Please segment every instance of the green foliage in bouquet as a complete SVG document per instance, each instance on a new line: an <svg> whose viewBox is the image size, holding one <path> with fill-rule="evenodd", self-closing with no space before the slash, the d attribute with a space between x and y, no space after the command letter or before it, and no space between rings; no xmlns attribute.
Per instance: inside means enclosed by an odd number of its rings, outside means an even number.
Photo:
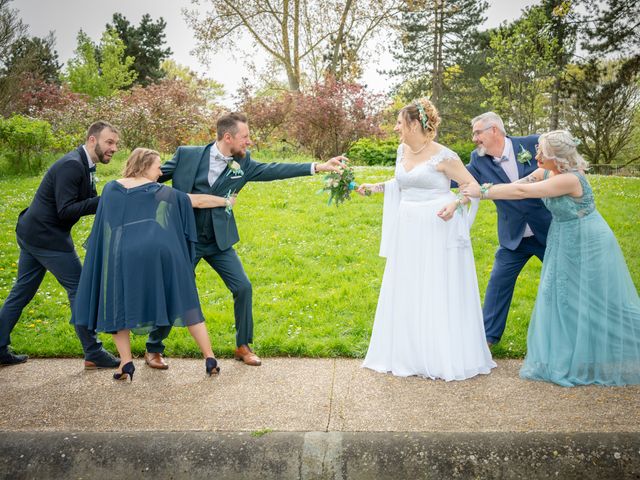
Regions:
<svg viewBox="0 0 640 480"><path fill-rule="evenodd" d="M334 201L336 206L338 206L346 200L350 200L351 193L357 186L352 168L345 166L341 173L336 172L332 172L324 176L324 187L317 193L329 192L328 206Z"/></svg>

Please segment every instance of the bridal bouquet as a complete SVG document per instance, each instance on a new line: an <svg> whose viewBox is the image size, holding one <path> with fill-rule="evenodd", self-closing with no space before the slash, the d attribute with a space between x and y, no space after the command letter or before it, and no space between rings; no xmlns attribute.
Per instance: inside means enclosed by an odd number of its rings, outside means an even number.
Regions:
<svg viewBox="0 0 640 480"><path fill-rule="evenodd" d="M329 192L329 195L328 206L334 201L336 206L345 201L350 199L351 192L357 188L357 186L352 168L345 166L341 173L336 172L332 172L324 176L324 187L317 193Z"/></svg>

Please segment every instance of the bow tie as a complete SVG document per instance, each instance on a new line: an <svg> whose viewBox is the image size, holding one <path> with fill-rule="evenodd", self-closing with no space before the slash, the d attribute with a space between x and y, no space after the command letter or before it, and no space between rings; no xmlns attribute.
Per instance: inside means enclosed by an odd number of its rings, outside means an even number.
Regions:
<svg viewBox="0 0 640 480"><path fill-rule="evenodd" d="M93 166L89 167L89 172L92 173L96 172L96 165L94 164Z"/></svg>
<svg viewBox="0 0 640 480"><path fill-rule="evenodd" d="M221 161L222 161L228 164L233 161L233 157L227 157L219 153L215 155L215 159Z"/></svg>
<svg viewBox="0 0 640 480"><path fill-rule="evenodd" d="M493 157L492 160L494 164L499 165L504 162L510 161L508 160L510 159L506 156L503 156L499 158Z"/></svg>

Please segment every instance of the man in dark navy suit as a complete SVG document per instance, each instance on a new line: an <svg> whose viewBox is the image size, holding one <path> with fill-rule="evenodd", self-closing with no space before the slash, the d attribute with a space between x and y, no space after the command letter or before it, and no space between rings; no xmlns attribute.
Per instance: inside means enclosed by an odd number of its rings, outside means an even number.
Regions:
<svg viewBox="0 0 640 480"><path fill-rule="evenodd" d="M534 255L543 260L551 215L540 199L526 199L524 200L495 200L498 218L498 234L500 246L496 252L494 263L484 300L483 311L486 338L489 346L498 342L504 331L517 277L528 260ZM488 112L472 119L473 140L478 149L471 154L471 159L467 167L469 171L480 184L487 183L497 184L521 181L538 168L535 158L538 135L519 137L507 136L502 119L494 112Z"/></svg>
<svg viewBox="0 0 640 480"><path fill-rule="evenodd" d="M35 295L47 270L51 272L66 291L72 309L81 271L81 263L75 250L70 231L82 216L95 214L99 200L95 186L95 168L98 163L108 164L116 150L119 137L118 131L107 122L99 121L89 127L85 144L68 153L52 165L44 176L29 207L20 213L16 229L17 242L20 248L17 279L0 312L0 365L10 365L25 362L28 356L13 353L9 348L11 332L23 310ZM94 331L88 330L84 327L76 326L75 330L83 348L86 368L117 368L120 360L104 350Z"/></svg>
<svg viewBox="0 0 640 480"><path fill-rule="evenodd" d="M237 194L249 182L263 182L312 175L318 172L342 171L344 157L335 157L323 163L264 163L253 160L248 149L252 145L247 117L243 113L233 112L222 116L217 123L217 140L205 146L183 146L178 148L174 157L162 166L163 175L158 181L172 180L173 187L187 193L197 193L221 196L232 193ZM261 360L250 348L253 338L252 287L233 245L240 241L234 211L220 207L210 209L196 209L195 214L198 236L195 265L203 258L218 273L233 296L236 331L236 348L234 357L248 365L261 366ZM151 368L166 369L168 365L162 355L164 351L163 341L169 333L171 327L159 327L150 332L145 360Z"/></svg>

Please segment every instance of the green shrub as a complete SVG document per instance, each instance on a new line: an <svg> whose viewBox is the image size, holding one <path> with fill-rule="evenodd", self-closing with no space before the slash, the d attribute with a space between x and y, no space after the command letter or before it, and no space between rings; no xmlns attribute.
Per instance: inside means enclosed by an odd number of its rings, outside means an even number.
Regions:
<svg viewBox="0 0 640 480"><path fill-rule="evenodd" d="M396 157L398 142L397 138L381 139L367 137L360 139L352 145L347 154L352 164L363 165L395 165ZM470 155L476 147L474 143L469 141L460 141L446 145L458 154L464 164L468 164L470 160Z"/></svg>
<svg viewBox="0 0 640 480"><path fill-rule="evenodd" d="M40 171L54 152L60 148L65 142L66 138L58 138L53 134L51 126L48 122L42 120L34 119L21 115L14 115L7 119L0 119L0 143L4 156L9 162L9 168L14 172L23 172L36 173Z"/></svg>
<svg viewBox="0 0 640 480"><path fill-rule="evenodd" d="M446 146L452 150L457 153L460 158L464 164L468 164L470 160L470 156L473 151L476 147L475 143L468 141L458 141Z"/></svg>
<svg viewBox="0 0 640 480"><path fill-rule="evenodd" d="M353 144L347 152L347 156L353 164L368 165L394 165L396 160L396 156L398 145L398 139L380 139L368 137L360 139Z"/></svg>

